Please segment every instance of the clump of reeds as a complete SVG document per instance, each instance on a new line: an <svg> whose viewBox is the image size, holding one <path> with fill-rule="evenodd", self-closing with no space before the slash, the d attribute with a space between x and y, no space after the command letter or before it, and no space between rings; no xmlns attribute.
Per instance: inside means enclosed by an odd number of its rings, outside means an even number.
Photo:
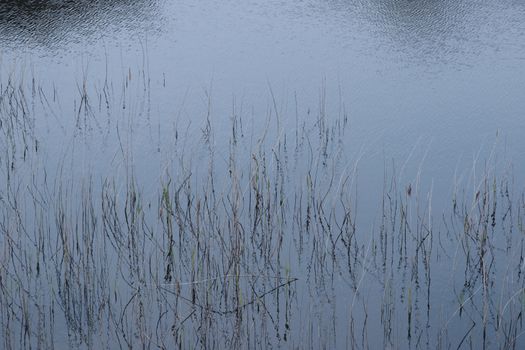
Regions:
<svg viewBox="0 0 525 350"><path fill-rule="evenodd" d="M523 222L525 203L523 189L515 188L511 171L501 172L490 156L480 178L477 165L471 169L472 175L455 181L449 204L436 208L433 186L422 175L423 163L408 181L403 167L385 166L383 184L373 214L358 207L363 191L357 176L362 155L347 148L348 116L343 107L334 115L329 114L323 89L317 113L294 111L292 119L270 89L267 115L262 118L252 116L234 101L227 128L213 117L210 94L197 129L176 119L171 126L155 126L151 114L150 80L143 71L136 73L129 69L125 75L120 93L106 79L100 88L91 86L84 76L68 114L53 90L49 95L36 81L15 83L13 77L2 83L0 94L0 244L0 344L4 349L73 347L80 348L249 348L292 347L362 348L485 347L518 348L521 344L524 277ZM53 155L53 140L47 140L44 124L55 119L68 146ZM101 152L93 154L94 144L105 144ZM250 122L264 127L250 128Z"/></svg>

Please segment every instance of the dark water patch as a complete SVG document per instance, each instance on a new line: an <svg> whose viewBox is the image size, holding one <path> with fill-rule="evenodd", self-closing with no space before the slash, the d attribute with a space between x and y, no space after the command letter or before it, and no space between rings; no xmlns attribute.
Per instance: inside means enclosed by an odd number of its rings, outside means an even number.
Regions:
<svg viewBox="0 0 525 350"><path fill-rule="evenodd" d="M42 48L48 50L67 49L67 46L113 38L120 32L127 31L135 32L137 34L155 30L160 24L159 6L156 0L130 1L126 0L108 1L99 0L93 1L81 0L77 1L59 0L37 0L35 1L3 1L0 5L0 42L4 49L11 47L25 51L38 50Z"/></svg>

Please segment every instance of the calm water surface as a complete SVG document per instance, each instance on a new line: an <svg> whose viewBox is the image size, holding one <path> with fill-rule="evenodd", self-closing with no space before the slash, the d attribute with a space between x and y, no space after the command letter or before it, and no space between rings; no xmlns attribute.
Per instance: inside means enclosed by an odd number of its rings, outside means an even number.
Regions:
<svg viewBox="0 0 525 350"><path fill-rule="evenodd" d="M385 146L395 156L402 157L422 139L427 147L429 142L438 162L459 160L449 155L464 151L469 158L478 150L481 142L491 144L498 130L511 142L520 142L520 131L522 127L525 45L524 5L516 1L506 1L495 4L479 1L337 1L260 2L210 1L197 4L180 1L27 1L9 2L0 5L1 28L0 37L4 76L15 67L24 67L42 81L57 87L62 95L68 94L83 76L93 80L100 79L109 71L111 76L121 78L129 67L148 70L155 109L170 112L184 103L188 118L195 119L202 115L204 90L210 90L218 120L230 111L232 98L256 109L257 113L264 114L269 102L269 86L282 104L292 105L293 96L297 94L298 104L303 110L318 105L320 90L326 88L327 108L337 109L343 100L352 120L352 140L373 152L382 153Z"/></svg>
<svg viewBox="0 0 525 350"><path fill-rule="evenodd" d="M504 259L496 270L482 255L472 264L467 240L437 239L426 248L431 259L419 250L428 243L407 245L398 235L405 213L385 223L385 207L402 207L409 187L421 191L421 200L410 209L411 233L419 238L432 227L444 235L454 230L447 221L455 185L464 184L476 202L484 191L474 186L487 167L495 167L494 173L508 175L511 191L522 191L525 168L525 7L522 1L409 0L197 1L86 1L32 1L3 1L0 5L0 80L4 90L11 81L29 102L21 107L3 107L3 125L13 125L15 138L4 132L4 169L8 169L10 156L22 163L0 174L7 184L14 178L21 188L53 188L69 206L82 205L73 200L77 181L92 179L96 191L108 184L103 179L129 179L131 171L149 206L162 205L163 187L170 168L182 186L192 182L196 197L209 190L205 174L213 163L221 193L232 195L234 186L223 175L232 173L232 152L239 158L238 169L260 162L257 151L269 147L269 168L278 167L267 177L283 185L281 193L288 201L281 220L267 224L282 228L284 252L244 263L299 278L290 289L291 307L286 296L277 297L260 320L254 310L221 328L212 321L197 320L191 305L180 306L179 313L188 317L188 328L172 336L163 346L151 341L148 346L216 347L407 348L444 348L485 344L491 349L525 345L519 326L523 296L519 249L516 224L503 224L491 250L493 260ZM118 331L103 335L110 347L146 344L154 332L144 325L164 323L160 299L148 298L153 316L126 323L126 302L140 299L134 294L114 304L125 311L96 314ZM94 325L91 319L74 328L63 303L54 319L44 317L31 331L57 324L40 345L97 347L95 340L78 329ZM352 168L358 175L347 190L358 204L358 233L350 250L353 237L320 234L341 224L345 209L336 201ZM317 219L316 233L302 241L296 231L313 230L294 215L302 212L303 190L322 208L325 189L330 194L332 214ZM13 227L38 227L43 214L30 215L15 225L10 199L19 193L8 186L2 191L4 245ZM1 336L4 346L15 348L26 341L38 346L35 339L24 335L23 317L12 316L26 309L22 306L1 319L5 328L15 327ZM7 151L26 136L25 122L7 123L26 108L33 117L29 134L38 140L38 153L26 164L26 151ZM27 294L38 313L63 299L50 297L53 278L41 283L36 277L24 287L51 289L39 295ZM4 290L3 304L24 304L24 297L14 297L15 282ZM329 166L312 161L325 144ZM17 268L5 254L5 275L18 275ZM261 296L275 282L254 282ZM181 268L181 281L196 281L198 277ZM109 260L119 266L123 253L108 253ZM247 329L239 339L228 334L238 327ZM116 182L116 198L130 188ZM251 176L244 174L238 181L249 189ZM232 139L232 124L240 134L239 147ZM449 219L467 232L472 227L457 219ZM125 278L108 289L125 290ZM467 300L473 301L465 315L459 306ZM56 190L63 178L71 190ZM379 231L397 237L388 244ZM257 249L277 243L260 240ZM233 216L234 209L222 211L223 218ZM483 239L476 236L476 243L484 253ZM182 289L191 302L194 291ZM14 94L4 93L4 102L18 95ZM493 328L480 327L490 318ZM260 137L266 127L269 133L263 142ZM195 177L186 183L185 170ZM56 217L59 205L47 214ZM141 302L132 310L143 313ZM384 204L396 197L400 202ZM32 242L20 237L22 245ZM156 249L150 241L143 246Z"/></svg>

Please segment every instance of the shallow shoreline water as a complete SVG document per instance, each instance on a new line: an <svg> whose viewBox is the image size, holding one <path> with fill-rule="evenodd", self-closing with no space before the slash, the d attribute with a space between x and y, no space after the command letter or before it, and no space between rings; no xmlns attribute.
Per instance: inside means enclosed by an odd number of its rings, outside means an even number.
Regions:
<svg viewBox="0 0 525 350"><path fill-rule="evenodd" d="M523 274L524 157L525 65L525 8L519 2L439 1L228 1L57 1L3 1L0 12L0 348L338 348L522 348L522 313L525 300Z"/></svg>

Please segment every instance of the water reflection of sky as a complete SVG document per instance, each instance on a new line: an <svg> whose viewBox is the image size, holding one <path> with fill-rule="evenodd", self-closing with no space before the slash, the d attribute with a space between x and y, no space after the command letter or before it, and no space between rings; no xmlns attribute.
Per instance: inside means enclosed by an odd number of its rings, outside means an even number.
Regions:
<svg viewBox="0 0 525 350"><path fill-rule="evenodd" d="M340 96L350 111L355 149L364 147L374 154L382 154L385 147L396 156L405 157L420 140L438 142L441 156L433 159L439 170L457 164L456 150L465 150L467 156L478 149L480 140L491 140L497 129L520 145L519 131L523 126L525 105L522 98L525 50L525 7L518 1L489 2L470 0L451 1L367 0L241 1L233 0L173 1L151 0L86 1L9 1L0 3L0 50L5 60L29 56L35 72L44 81L53 81L66 99L73 100L67 94L76 91L77 80L83 75L83 59L87 57L91 82L100 79L109 71L117 81L129 66L142 69L147 65L158 116L169 116L180 106L173 106L172 101L184 101L185 114L191 118L203 115L202 91L213 86L213 111L222 118L229 115L232 95L254 108L256 116L267 112L268 82L285 106L290 95L297 94L299 106L305 110L317 108L320 88L326 80L328 110L337 110ZM147 50L143 51L143 39L147 39Z"/></svg>

